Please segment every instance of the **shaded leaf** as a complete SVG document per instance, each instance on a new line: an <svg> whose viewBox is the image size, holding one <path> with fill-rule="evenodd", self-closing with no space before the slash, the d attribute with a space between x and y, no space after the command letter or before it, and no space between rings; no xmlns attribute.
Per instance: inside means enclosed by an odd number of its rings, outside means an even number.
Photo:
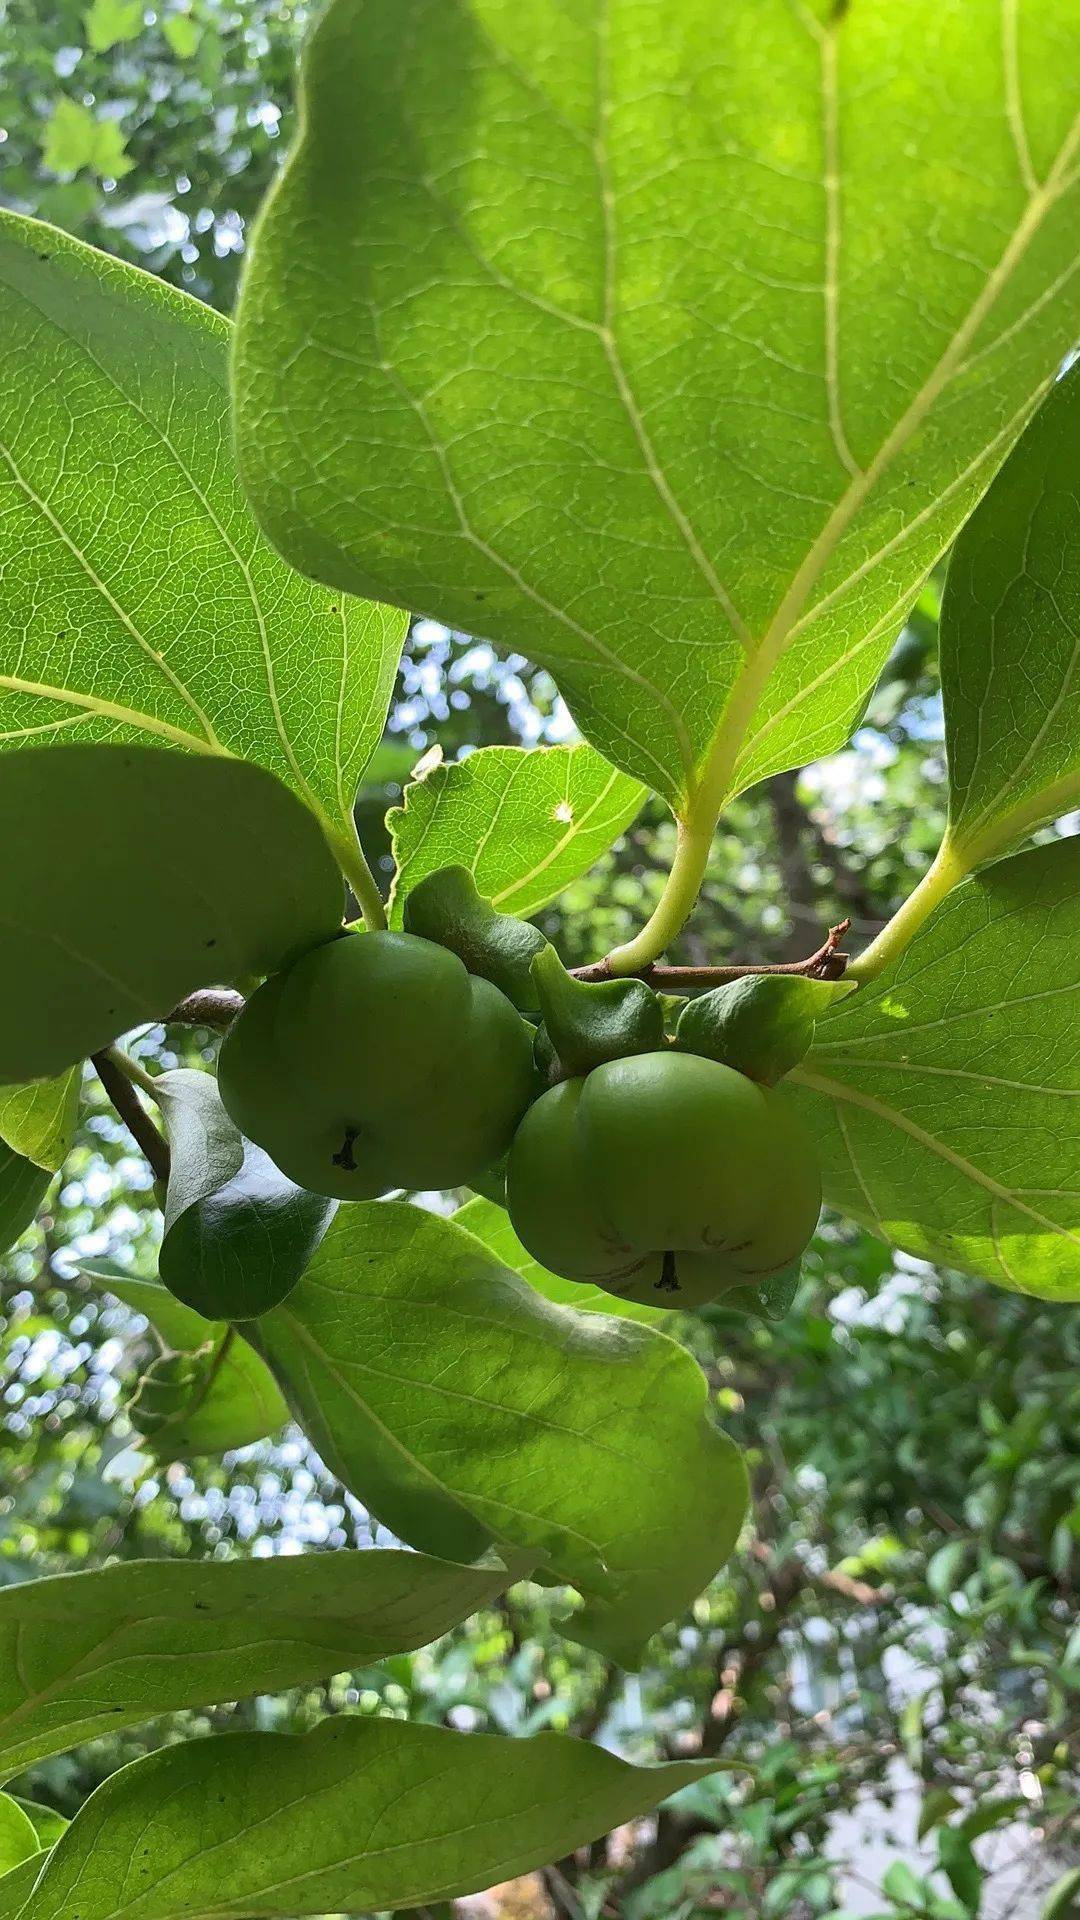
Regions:
<svg viewBox="0 0 1080 1920"><path fill-rule="evenodd" d="M301 81L300 136L257 232L241 296L234 363L241 472L264 527L303 571L481 634L551 669L583 730L608 758L708 825L725 793L842 744L928 570L961 525L1077 332L1075 68L1080 60L1080 6L1024 4L1003 49L999 0L811 9L747 0L569 7L556 1L333 0L308 40ZM918 75L949 74L928 134Z"/></svg>
<svg viewBox="0 0 1080 1920"><path fill-rule="evenodd" d="M162 1016L188 991L202 984L235 982L274 970L335 932L341 920L342 890L339 874L312 818L281 783L252 764L133 745L73 745L0 755L0 887L5 905L0 931L0 995L21 1014L0 1033L0 1075L7 1082L57 1074L143 1020ZM93 822L93 859L71 859L62 869L63 911L58 907L58 872L46 849L79 848ZM132 833L137 831L144 855L133 866ZM33 822L33 831L12 831L15 821Z"/></svg>
<svg viewBox="0 0 1080 1920"><path fill-rule="evenodd" d="M0 1792L0 1874L6 1873L40 1850L36 1831L28 1815L10 1795Z"/></svg>
<svg viewBox="0 0 1080 1920"><path fill-rule="evenodd" d="M457 1225L407 1205L378 1203L342 1208L290 1301L251 1327L309 1436L332 1471L402 1538L431 1551L472 1558L481 1530L538 1561L584 1594L588 1603L566 1629L626 1664L638 1661L645 1640L698 1594L732 1550L744 1515L747 1479L740 1455L709 1415L704 1378L691 1357L665 1335L613 1316L579 1315L544 1301Z"/></svg>
<svg viewBox="0 0 1080 1920"><path fill-rule="evenodd" d="M502 1566L465 1567L398 1550L373 1550L226 1562L139 1561L26 1582L0 1590L0 1767L9 1775L104 1733L139 1724L166 1712L305 1685L428 1643L494 1597L508 1581Z"/></svg>
<svg viewBox="0 0 1080 1920"><path fill-rule="evenodd" d="M939 1861L953 1891L966 1909L973 1914L978 1914L981 1899L983 1875L972 1851L970 1840L959 1828L944 1826L937 1829L937 1842Z"/></svg>
<svg viewBox="0 0 1080 1920"><path fill-rule="evenodd" d="M82 1083L81 1062L54 1080L0 1088L0 1139L40 1167L51 1172L58 1171L66 1158L75 1130Z"/></svg>
<svg viewBox="0 0 1080 1920"><path fill-rule="evenodd" d="M644 787L615 769L588 745L526 750L509 747L482 747L462 761L436 767L422 781L406 786L402 805L387 815L397 867L393 899L394 922L399 924L405 896L428 874L448 865L464 865L472 875L480 893L498 908L521 917L536 913L605 853L635 817L645 799Z"/></svg>
<svg viewBox="0 0 1080 1920"><path fill-rule="evenodd" d="M15 1243L33 1221L54 1177L0 1141L0 1253Z"/></svg>
<svg viewBox="0 0 1080 1920"><path fill-rule="evenodd" d="M159 1255L159 1275L167 1287L187 1305L211 1320L245 1320L281 1303L294 1288L335 1211L334 1202L300 1188L280 1172L263 1149L244 1139L225 1113L213 1074L182 1068L157 1077L154 1093L165 1118L170 1148L170 1171L164 1211L164 1234Z"/></svg>
<svg viewBox="0 0 1080 1920"><path fill-rule="evenodd" d="M260 763L293 787L317 813L345 866L356 853L351 809L362 771L381 734L406 622L399 613L326 594L286 568L259 535L235 477L230 445L226 369L227 322L198 301L49 227L0 211L0 309L4 377L0 385L0 509L4 522L4 566L0 589L0 745L64 739L147 739L236 755Z"/></svg>
<svg viewBox="0 0 1080 1920"><path fill-rule="evenodd" d="M520 1741L379 1719L336 1718L305 1735L241 1734L196 1741L158 1751L114 1774L93 1794L53 1852L24 1910L24 1920L74 1920L76 1893L78 1920L112 1920L121 1901L125 1920L172 1920L211 1912L223 1920L407 1907L464 1894L528 1871L637 1816L715 1764L699 1760L636 1768L597 1747L552 1733Z"/></svg>
<svg viewBox="0 0 1080 1920"><path fill-rule="evenodd" d="M1080 1045L1077 1016L1080 988L1080 843L1077 837L1013 855L966 881L944 901L897 962L819 1021L815 1048L789 1082L818 1142L827 1199L908 1252L976 1273L1017 1290L1049 1299L1080 1299Z"/></svg>
<svg viewBox="0 0 1080 1920"><path fill-rule="evenodd" d="M21 1913L43 1865L44 1855L40 1852L29 1856L17 1866L0 1875L0 1920L15 1920Z"/></svg>
<svg viewBox="0 0 1080 1920"><path fill-rule="evenodd" d="M154 1450L163 1458L179 1458L218 1453L244 1446L278 1431L288 1420L288 1408L268 1368L245 1340L234 1337L223 1356L221 1350L229 1330L223 1323L208 1321L178 1301L160 1282L135 1276L108 1260L83 1260L80 1269L96 1286L103 1288L148 1319L167 1351L194 1353L208 1347L212 1359L219 1360L211 1386L191 1418L173 1425Z"/></svg>
<svg viewBox="0 0 1080 1920"><path fill-rule="evenodd" d="M21 1810L29 1819L37 1837L39 1849L47 1849L53 1845L70 1823L67 1818L48 1805L16 1796L12 1796Z"/></svg>
<svg viewBox="0 0 1080 1920"><path fill-rule="evenodd" d="M1080 528L1080 489L1076 452L1080 436L1080 369L1075 369L1054 386L960 538L951 560L941 614L940 650L950 781L950 839L981 858L1080 804Z"/></svg>

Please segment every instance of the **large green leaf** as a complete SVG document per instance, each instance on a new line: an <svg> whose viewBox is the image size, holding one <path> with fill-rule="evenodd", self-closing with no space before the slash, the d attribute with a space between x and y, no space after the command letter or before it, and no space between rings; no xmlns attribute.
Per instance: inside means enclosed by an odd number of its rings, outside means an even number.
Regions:
<svg viewBox="0 0 1080 1920"><path fill-rule="evenodd" d="M457 1224L473 1234L508 1268L522 1278L538 1293L559 1305L641 1321L661 1328L670 1321L670 1311L617 1297L596 1286L572 1282L549 1272L530 1256L515 1233L506 1208L478 1195L458 1209L453 1217Z"/></svg>
<svg viewBox="0 0 1080 1920"><path fill-rule="evenodd" d="M222 1352L229 1330L224 1323L208 1321L175 1298L160 1282L132 1275L108 1260L85 1260L80 1270L92 1281L147 1318L166 1352L194 1353L207 1348L216 1364L211 1385L196 1411L154 1437L153 1450L161 1458L180 1458L219 1453L244 1446L278 1431L288 1421L288 1408L270 1372L246 1341L234 1336Z"/></svg>
<svg viewBox="0 0 1080 1920"><path fill-rule="evenodd" d="M19 1081L56 1074L146 1018L162 1017L190 988L268 973L333 934L341 922L342 888L335 864L311 815L278 780L249 763L135 745L67 745L0 756L0 999L19 1016L4 1021L0 1034L0 1080Z"/></svg>
<svg viewBox="0 0 1080 1920"><path fill-rule="evenodd" d="M0 1141L0 1253L10 1247L33 1221L48 1189L53 1176Z"/></svg>
<svg viewBox="0 0 1080 1920"><path fill-rule="evenodd" d="M826 1198L904 1249L1048 1299L1080 1299L1080 842L1079 837L1027 851L991 866L955 889L897 962L819 1021L814 1050L790 1077L822 1151Z"/></svg>
<svg viewBox="0 0 1080 1920"><path fill-rule="evenodd" d="M245 1320L281 1303L294 1288L335 1211L335 1202L300 1188L279 1171L264 1150L243 1138L225 1112L213 1074L184 1068L158 1076L154 1092L165 1119L170 1149L170 1168L164 1212L164 1231L158 1262L160 1278L182 1302L210 1319Z"/></svg>
<svg viewBox="0 0 1080 1920"><path fill-rule="evenodd" d="M851 726L924 575L971 509L1078 330L1076 69L1080 63L1080 0L1017 0L1003 12L999 0L906 0L904 5L746 0L332 0L308 42L301 82L301 134L257 232L240 304L233 371L242 478L264 527L288 558L313 576L435 615L549 666L592 742L707 831L726 792L837 746Z"/></svg>
<svg viewBox="0 0 1080 1920"><path fill-rule="evenodd" d="M69 1150L76 1125L82 1079L81 1062L54 1080L19 1086L0 1086L0 1139L43 1169L53 1172L60 1170Z"/></svg>
<svg viewBox="0 0 1080 1920"><path fill-rule="evenodd" d="M394 918L399 925L405 895L428 874L448 865L464 865L472 874L480 893L500 910L524 917L535 913L605 853L638 812L645 796L642 786L616 770L588 745L532 750L503 747L482 748L460 762L438 767L421 781L405 788L404 805L387 815L398 869L394 891Z"/></svg>
<svg viewBox="0 0 1080 1920"><path fill-rule="evenodd" d="M257 1920L261 1916L361 1914L452 1898L528 1871L629 1820L721 1763L693 1760L636 1768L601 1749L555 1733L514 1740L378 1719L337 1718L306 1735L242 1734L195 1741L159 1751L115 1773L92 1795L50 1856L20 1920L210 1920Z"/></svg>
<svg viewBox="0 0 1080 1920"><path fill-rule="evenodd" d="M411 1206L379 1203L342 1208L288 1305L254 1323L252 1331L325 1462L375 1513L412 1544L457 1558L474 1557L478 1525L519 1553L531 1554L585 1595L588 1606L571 1621L575 1635L630 1665L650 1634L698 1594L732 1550L743 1517L747 1484L741 1456L709 1416L704 1378L690 1356L663 1334L623 1319L574 1312L541 1299L461 1227Z"/></svg>
<svg viewBox="0 0 1080 1920"><path fill-rule="evenodd" d="M228 1562L139 1561L12 1585L0 1591L0 1775L9 1776L96 1736L176 1710L310 1683L430 1642L495 1596L508 1581L502 1566L466 1567L393 1549Z"/></svg>
<svg viewBox="0 0 1080 1920"><path fill-rule="evenodd" d="M0 519L3 529L0 605L0 743L146 738L254 760L280 776L314 808L347 867L355 849L350 809L361 774L380 737L405 626L400 613L329 595L293 574L262 539L240 492L230 451L226 371L227 323L199 302L48 227L0 211L0 303L3 379L0 383Z"/></svg>
<svg viewBox="0 0 1080 1920"><path fill-rule="evenodd" d="M980 859L1080 803L1080 372L1075 369L1053 388L959 540L951 560L941 616L941 665L950 779L950 839Z"/></svg>

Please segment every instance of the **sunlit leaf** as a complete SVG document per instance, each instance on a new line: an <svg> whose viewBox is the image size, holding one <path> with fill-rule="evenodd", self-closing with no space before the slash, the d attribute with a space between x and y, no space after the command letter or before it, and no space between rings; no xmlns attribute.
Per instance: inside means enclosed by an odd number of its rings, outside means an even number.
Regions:
<svg viewBox="0 0 1080 1920"><path fill-rule="evenodd" d="M901 959L819 1021L815 1048L790 1078L822 1153L826 1198L905 1250L1046 1299L1080 1299L1080 837L1029 850L990 866L955 890L911 942Z"/></svg>
<svg viewBox="0 0 1080 1920"><path fill-rule="evenodd" d="M316 577L432 615L549 667L586 734L608 758L708 824L725 793L838 746L852 725L926 572L967 516L1078 331L1075 74L1080 61L1080 0L1020 0L1002 16L999 0L810 7L781 0L616 0L604 7L553 0L332 0L306 45L298 141L255 237L239 309L234 372L241 471L262 524L292 562ZM947 75L928 116L927 75Z"/></svg>
<svg viewBox="0 0 1080 1920"><path fill-rule="evenodd" d="M462 761L438 767L418 783L405 787L403 806L387 816L398 870L394 890L394 914L398 923L406 894L426 875L448 865L464 865L472 874L479 892L497 908L523 917L533 914L594 863L624 831L639 810L645 796L642 785L617 771L588 745L531 750L503 747L481 748Z"/></svg>
<svg viewBox="0 0 1080 1920"><path fill-rule="evenodd" d="M1080 368L1057 382L959 540L951 560L941 616L941 665L950 779L950 837L962 846L996 851L1080 803L1080 471Z"/></svg>
<svg viewBox="0 0 1080 1920"><path fill-rule="evenodd" d="M401 614L318 590L287 568L261 538L239 490L230 451L226 385L227 323L207 307L162 282L37 223L0 211L0 519L4 532L0 574L0 745L76 739L148 739L253 759L278 775L314 809L346 864L354 848L351 808L364 767L380 737L404 631Z"/></svg>
<svg viewBox="0 0 1080 1920"><path fill-rule="evenodd" d="M40 1167L51 1172L59 1170L70 1148L77 1117L82 1081L81 1062L54 1080L0 1088L0 1139Z"/></svg>

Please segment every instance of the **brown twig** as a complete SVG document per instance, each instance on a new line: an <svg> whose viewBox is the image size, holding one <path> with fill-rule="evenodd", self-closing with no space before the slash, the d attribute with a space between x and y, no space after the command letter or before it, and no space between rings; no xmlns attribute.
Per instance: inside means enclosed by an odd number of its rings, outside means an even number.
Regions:
<svg viewBox="0 0 1080 1920"><path fill-rule="evenodd" d="M165 1016L164 1024L185 1024L223 1030L230 1026L245 1005L244 996L232 989L201 989L190 994Z"/></svg>
<svg viewBox="0 0 1080 1920"><path fill-rule="evenodd" d="M840 950L839 943L851 926L850 919L845 919L829 930L827 939L812 955L800 961L770 964L740 964L718 967L684 967L653 964L632 977L641 979L662 990L705 989L723 985L751 975L775 975L833 981L843 977L850 955ZM573 977L586 982L599 982L613 978L608 960L603 960L572 970Z"/></svg>
<svg viewBox="0 0 1080 1920"><path fill-rule="evenodd" d="M112 1105L144 1155L157 1179L167 1182L170 1169L170 1157L168 1145L143 1106L136 1089L110 1049L91 1055L91 1062Z"/></svg>

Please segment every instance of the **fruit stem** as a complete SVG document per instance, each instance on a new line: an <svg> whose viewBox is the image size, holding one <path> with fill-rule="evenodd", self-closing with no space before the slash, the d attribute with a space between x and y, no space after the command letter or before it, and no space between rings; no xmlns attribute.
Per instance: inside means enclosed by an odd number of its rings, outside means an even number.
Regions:
<svg viewBox="0 0 1080 1920"><path fill-rule="evenodd" d="M91 1056L91 1063L114 1109L143 1153L156 1178L164 1183L168 1181L170 1169L170 1154L168 1145L144 1108L133 1083L137 1079L140 1084L152 1090L153 1078L118 1048L111 1046Z"/></svg>
<svg viewBox="0 0 1080 1920"><path fill-rule="evenodd" d="M365 925L369 931L384 931L388 924L383 900L355 832L351 835L346 832L329 836L332 849L348 884L358 903Z"/></svg>

